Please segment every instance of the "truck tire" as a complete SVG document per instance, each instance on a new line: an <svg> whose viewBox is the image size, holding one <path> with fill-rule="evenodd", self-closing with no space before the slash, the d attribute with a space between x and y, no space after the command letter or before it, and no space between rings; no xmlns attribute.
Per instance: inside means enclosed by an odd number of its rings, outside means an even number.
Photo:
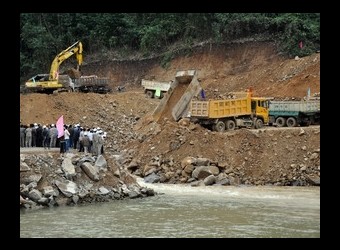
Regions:
<svg viewBox="0 0 340 250"><path fill-rule="evenodd" d="M297 122L295 118L293 117L289 117L286 122L287 127L296 127L297 126Z"/></svg>
<svg viewBox="0 0 340 250"><path fill-rule="evenodd" d="M220 132L224 132L226 128L226 124L222 121L218 121L213 127L215 131Z"/></svg>
<svg viewBox="0 0 340 250"><path fill-rule="evenodd" d="M257 119L255 122L255 128L258 129L262 128L263 126L263 121L261 119Z"/></svg>
<svg viewBox="0 0 340 250"><path fill-rule="evenodd" d="M226 122L226 126L227 130L234 130L236 126L235 121L233 120L227 120Z"/></svg>
<svg viewBox="0 0 340 250"><path fill-rule="evenodd" d="M278 117L276 120L276 126L279 127L284 127L286 124L286 118L282 117Z"/></svg>
<svg viewBox="0 0 340 250"><path fill-rule="evenodd" d="M147 90L146 92L146 96L149 98L153 98L154 96L154 92L150 90Z"/></svg>

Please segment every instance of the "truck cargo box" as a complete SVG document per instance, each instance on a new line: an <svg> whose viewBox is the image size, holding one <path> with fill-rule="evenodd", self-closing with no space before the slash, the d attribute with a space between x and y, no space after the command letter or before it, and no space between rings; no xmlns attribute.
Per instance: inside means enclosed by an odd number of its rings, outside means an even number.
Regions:
<svg viewBox="0 0 340 250"><path fill-rule="evenodd" d="M251 97L245 97L243 98L232 99L216 100L210 100L206 101L192 100L191 105L190 113L191 117L210 118L222 118L235 116L250 115L251 113Z"/></svg>
<svg viewBox="0 0 340 250"><path fill-rule="evenodd" d="M77 87L88 86L108 86L109 82L109 78L101 78L94 76L87 76L89 77L84 77L78 78L73 80L75 88Z"/></svg>
<svg viewBox="0 0 340 250"><path fill-rule="evenodd" d="M310 101L270 101L270 111L291 112L315 112L320 111L320 100L312 100Z"/></svg>
<svg viewBox="0 0 340 250"><path fill-rule="evenodd" d="M170 87L170 83L168 82L164 82L156 81L146 80L142 79L141 85L142 85L144 89L149 89L153 90L160 89L158 90L163 91L167 92L168 91Z"/></svg>

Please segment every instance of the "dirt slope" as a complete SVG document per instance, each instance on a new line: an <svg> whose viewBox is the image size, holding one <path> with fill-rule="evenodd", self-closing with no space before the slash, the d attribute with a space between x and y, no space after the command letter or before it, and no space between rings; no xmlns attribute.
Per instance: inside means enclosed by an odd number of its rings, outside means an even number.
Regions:
<svg viewBox="0 0 340 250"><path fill-rule="evenodd" d="M275 44L267 42L246 42L244 43L239 43L219 45L206 45L193 49L190 55L175 57L171 62L169 68L165 69L160 66L160 62L161 58L138 61L114 61L116 60L101 62L85 62L83 69L84 74L97 74L101 76L111 77L113 86L124 85L131 87L139 87L141 79L153 79L161 81L168 81L173 80L177 70L197 69L199 77L204 88L208 90L216 90L219 92L227 92L243 90L247 88L252 87L256 95L279 97L289 96L302 97L306 95L308 87L312 93L320 93L320 52L307 57L296 59L293 58L287 59L277 52Z"/></svg>
<svg viewBox="0 0 340 250"><path fill-rule="evenodd" d="M20 117L23 123L39 122L44 123L54 123L61 114L65 115L66 122L73 123L87 120L91 123L100 123L99 119L90 120L104 108L110 108L115 101L124 103L118 111L133 113L140 110L142 114L152 108L157 101L143 98L140 83L141 78L165 81L173 80L177 70L196 69L202 85L206 89L207 95L224 94L233 91L242 91L247 88L252 87L255 95L278 97L296 97L301 98L306 96L308 88L312 89L310 94L320 93L320 53L316 53L310 56L298 59L299 60L285 58L277 52L274 44L258 42L219 46L212 46L198 47L191 56L178 57L171 61L171 65L167 70L160 67L157 60L127 61L120 62L116 61L106 62L86 63L83 70L84 74L96 74L100 76L110 76L114 86L125 85L127 92L123 93L114 92L108 95L82 94L77 93L65 94L59 94L58 97L35 94L20 96ZM138 99L130 99L130 95L134 96ZM112 104L107 107L107 102Z"/></svg>

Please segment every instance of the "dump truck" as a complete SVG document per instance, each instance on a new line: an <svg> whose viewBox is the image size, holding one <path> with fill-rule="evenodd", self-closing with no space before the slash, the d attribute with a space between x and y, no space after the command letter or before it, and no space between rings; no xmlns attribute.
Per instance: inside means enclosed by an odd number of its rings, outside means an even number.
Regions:
<svg viewBox="0 0 340 250"><path fill-rule="evenodd" d="M228 130L233 130L237 127L246 127L261 128L269 122L269 99L265 97L252 97L252 91L247 91L245 92L236 92L232 95L234 98L223 99L219 100L215 99L209 100L196 100L192 99L190 103L190 109L189 116L191 120L209 128L214 131L221 132Z"/></svg>
<svg viewBox="0 0 340 250"><path fill-rule="evenodd" d="M152 115L154 120L158 122L164 121L164 119L168 119L173 121L177 121L182 118L187 116L189 109L190 100L195 96L199 94L202 89L197 76L197 71L193 69L187 70L180 70L176 72L175 79L170 83L170 87L154 111Z"/></svg>
<svg viewBox="0 0 340 250"><path fill-rule="evenodd" d="M144 93L145 93L147 97L152 98L156 97L160 99L163 98L164 94L169 90L170 86L170 82L163 82L159 81L149 80L142 79L141 84L144 89Z"/></svg>
<svg viewBox="0 0 340 250"><path fill-rule="evenodd" d="M86 93L90 92L102 94L107 94L105 93L111 92L111 88L109 86L109 78L105 78L96 76L97 75L94 75L90 76L82 76L79 78L72 79L70 80L74 83L73 86L73 91L78 92L82 92Z"/></svg>
<svg viewBox="0 0 340 250"><path fill-rule="evenodd" d="M58 54L51 63L50 72L49 74L38 74L32 77L27 81L26 80L25 86L22 90L23 93L35 92L42 93L47 93L47 94L66 91L70 92L73 91L88 92L107 93L109 90L108 83L108 79L102 79L97 77L87 76L89 77L84 76L84 77L81 76L80 67L83 61L83 54L82 56L83 47L81 42L78 41L72 45ZM67 71L67 74L59 74L60 66L65 60L69 58L74 55L75 55L77 62L76 69L71 69ZM92 80L83 80L80 78L86 78Z"/></svg>
<svg viewBox="0 0 340 250"><path fill-rule="evenodd" d="M314 100L307 100L295 101L291 100L283 101L275 101L273 100L269 102L269 125L275 125L278 127L283 127L285 126L290 127L294 127L299 125L302 126L308 126L312 124L320 124L320 100L316 99Z"/></svg>

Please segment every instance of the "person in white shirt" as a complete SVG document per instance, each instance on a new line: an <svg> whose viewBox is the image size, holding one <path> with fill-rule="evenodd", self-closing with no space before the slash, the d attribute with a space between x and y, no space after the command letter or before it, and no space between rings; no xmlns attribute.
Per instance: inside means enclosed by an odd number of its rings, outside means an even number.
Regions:
<svg viewBox="0 0 340 250"><path fill-rule="evenodd" d="M69 148L70 134L70 133L67 128L67 125L64 125L64 137L66 144L65 148L65 152L68 152Z"/></svg>
<svg viewBox="0 0 340 250"><path fill-rule="evenodd" d="M98 135L97 142L97 154L98 156L102 154L103 152L103 145L104 143L103 132L104 131L100 130L98 132L97 130L99 137Z"/></svg>

